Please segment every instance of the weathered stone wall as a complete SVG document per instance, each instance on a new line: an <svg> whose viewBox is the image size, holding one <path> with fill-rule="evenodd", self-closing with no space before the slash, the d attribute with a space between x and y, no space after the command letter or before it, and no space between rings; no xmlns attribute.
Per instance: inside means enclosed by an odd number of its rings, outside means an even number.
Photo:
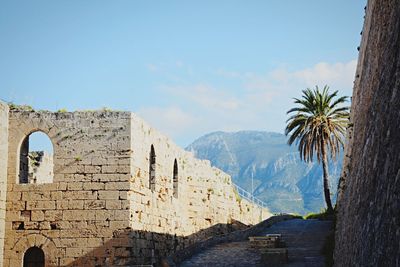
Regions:
<svg viewBox="0 0 400 267"><path fill-rule="evenodd" d="M63 266L71 264L79 258L84 257L114 237L114 230L129 228L129 203L127 197L130 186L130 112L85 112L63 113L10 111L9 123L8 183L5 250L5 266L20 266L25 252L29 247L38 246L42 248L46 256L46 262L50 265ZM19 184L18 174L19 166L19 149L26 136L38 129L49 136L53 144L54 154L54 181L49 184ZM104 253L96 258L100 264L111 256ZM95 264L95 257L87 257Z"/></svg>
<svg viewBox="0 0 400 267"><path fill-rule="evenodd" d="M132 114L132 141L131 145L132 153L131 163L133 180L133 193L129 198L132 206L131 227L135 229L163 234L168 233L174 236L191 238L173 238L167 242L163 240L156 240L154 248L151 243L147 243L147 249L142 250L137 259L140 264L140 258L145 258L155 251L157 258L164 257L169 253L182 248L194 242L216 234L227 233L230 222L239 221L246 224L254 224L271 216L267 210L261 209L245 200L241 200L239 196L233 191L231 177L217 168L211 167L209 161L196 159L193 155L177 146L168 138L149 126L145 121ZM156 156L155 177L155 191L150 190L149 166L151 146L153 146ZM175 159L177 163L178 193L174 198L173 177ZM215 224L220 226L214 229Z"/></svg>
<svg viewBox="0 0 400 267"><path fill-rule="evenodd" d="M400 266L400 116L400 6L397 0L369 0L367 5L358 65L356 75L351 112L351 119L352 127L349 133L349 145L347 150L341 184L341 189L338 201L338 216L334 259L336 266Z"/></svg>
<svg viewBox="0 0 400 267"><path fill-rule="evenodd" d="M0 101L0 267L3 266L4 236L5 238L5 211L6 203L7 181L7 176L8 154L8 105Z"/></svg>
<svg viewBox="0 0 400 267"><path fill-rule="evenodd" d="M238 201L231 185L231 178L219 170L211 167L208 161L197 160L189 153L179 148L167 138L156 131L135 115L127 112L87 112L61 113L20 111L12 110L9 115L7 212L5 230L5 266L19 266L27 249L34 246L40 247L45 253L47 265L54 266L124 266L137 263L152 263L172 252L196 241L217 234L225 233L232 230L230 223L236 220L248 224L252 224L270 216L267 210L262 210L245 201ZM19 184L19 152L24 141L33 131L41 131L47 134L53 143L54 178L52 183L40 184ZM155 188L151 191L149 183L150 148L152 144L155 151ZM173 176L175 158L177 162L178 193L174 195Z"/></svg>

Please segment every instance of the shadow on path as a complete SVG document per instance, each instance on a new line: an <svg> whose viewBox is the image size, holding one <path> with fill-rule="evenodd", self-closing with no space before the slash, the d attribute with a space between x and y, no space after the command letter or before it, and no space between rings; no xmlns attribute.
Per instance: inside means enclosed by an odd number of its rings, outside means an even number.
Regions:
<svg viewBox="0 0 400 267"><path fill-rule="evenodd" d="M324 257L321 252L325 239L332 229L333 221L306 220L298 219L292 220L282 221L275 224L262 230L259 235L275 233L280 233L288 248L289 262L283 266L298 267L324 267ZM249 241L240 241L238 242L222 243L209 248L195 255L189 259L183 262L178 266L185 267L194 267L199 266L205 267L234 266L247 267L269 266L261 263L261 256L258 250L250 247Z"/></svg>

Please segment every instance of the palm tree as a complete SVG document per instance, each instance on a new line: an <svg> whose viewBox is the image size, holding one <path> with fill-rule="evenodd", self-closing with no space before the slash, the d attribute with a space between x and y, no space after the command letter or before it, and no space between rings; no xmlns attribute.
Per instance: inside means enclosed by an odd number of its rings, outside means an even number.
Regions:
<svg viewBox="0 0 400 267"><path fill-rule="evenodd" d="M347 101L347 96L337 97L338 90L330 94L329 87L325 85L321 92L317 85L314 90L309 89L303 90L303 94L301 99L294 98L294 103L299 105L289 110L286 114L294 114L286 121L287 125L285 130L285 134L290 136L287 144L292 145L295 140L299 150L301 159L307 162L315 159L314 155L315 153L320 164L322 160L323 174L324 195L328 213L332 213L333 209L330 196L328 166L328 154L330 154L331 158L335 159L340 150L340 146L344 148L344 141L349 115L349 108L342 104Z"/></svg>

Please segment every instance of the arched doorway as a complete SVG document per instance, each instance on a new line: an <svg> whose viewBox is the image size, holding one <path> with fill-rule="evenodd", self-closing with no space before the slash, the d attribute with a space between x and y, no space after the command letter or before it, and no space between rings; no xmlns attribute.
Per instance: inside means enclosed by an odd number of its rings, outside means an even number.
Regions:
<svg viewBox="0 0 400 267"><path fill-rule="evenodd" d="M173 172L173 196L176 198L178 198L178 166L176 158L174 161Z"/></svg>
<svg viewBox="0 0 400 267"><path fill-rule="evenodd" d="M44 267L45 265L45 256L43 250L37 247L31 247L25 252L23 262L23 267Z"/></svg>

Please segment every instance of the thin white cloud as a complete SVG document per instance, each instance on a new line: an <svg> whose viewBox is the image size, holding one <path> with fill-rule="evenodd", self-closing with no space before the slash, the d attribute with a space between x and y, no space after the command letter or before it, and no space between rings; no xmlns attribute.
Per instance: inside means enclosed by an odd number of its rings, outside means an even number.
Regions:
<svg viewBox="0 0 400 267"><path fill-rule="evenodd" d="M175 136L182 132L184 132L187 128L192 126L195 120L190 114L175 106L171 106L169 107L148 107L140 109L137 112L138 114L157 128L158 128L165 133L170 136Z"/></svg>
<svg viewBox="0 0 400 267"><path fill-rule="evenodd" d="M343 87L352 87L352 82L354 78L357 61L353 60L346 63L340 63L330 64L323 62L319 63L312 67L292 73L293 76L306 84L311 87L319 84L321 86L326 84L337 87L339 87L335 89L344 89Z"/></svg>
<svg viewBox="0 0 400 267"><path fill-rule="evenodd" d="M313 87L317 85L321 86L328 85L334 90L340 90L346 92L351 91L355 74L356 64L357 64L356 60L352 60L345 63L340 63L330 64L323 62L318 63L311 67L300 70L293 71L289 71L285 68L278 68L263 75L258 75L254 74L245 80L244 84L247 89L263 92L272 90L278 92L283 92L287 93L294 90L298 91L307 87Z"/></svg>
<svg viewBox="0 0 400 267"><path fill-rule="evenodd" d="M182 77L181 82L173 81L160 87L160 93L166 94L174 99L173 107L159 108L152 107L140 110L139 113L154 126L174 138L179 138L191 141L205 133L220 130L227 131L250 130L254 129L283 132L287 117L286 113L293 105L293 97L300 97L303 89L309 87L329 85L332 90L339 90L340 95L351 95L356 65L356 59L348 62L341 62L330 64L322 62L301 70L290 71L287 67L280 67L266 73L227 71L220 69L215 73L223 78L222 85L226 79L226 87L221 87L221 81L216 85L211 82L206 83L191 83L187 81L187 77ZM227 89L232 83L236 88Z"/></svg>

